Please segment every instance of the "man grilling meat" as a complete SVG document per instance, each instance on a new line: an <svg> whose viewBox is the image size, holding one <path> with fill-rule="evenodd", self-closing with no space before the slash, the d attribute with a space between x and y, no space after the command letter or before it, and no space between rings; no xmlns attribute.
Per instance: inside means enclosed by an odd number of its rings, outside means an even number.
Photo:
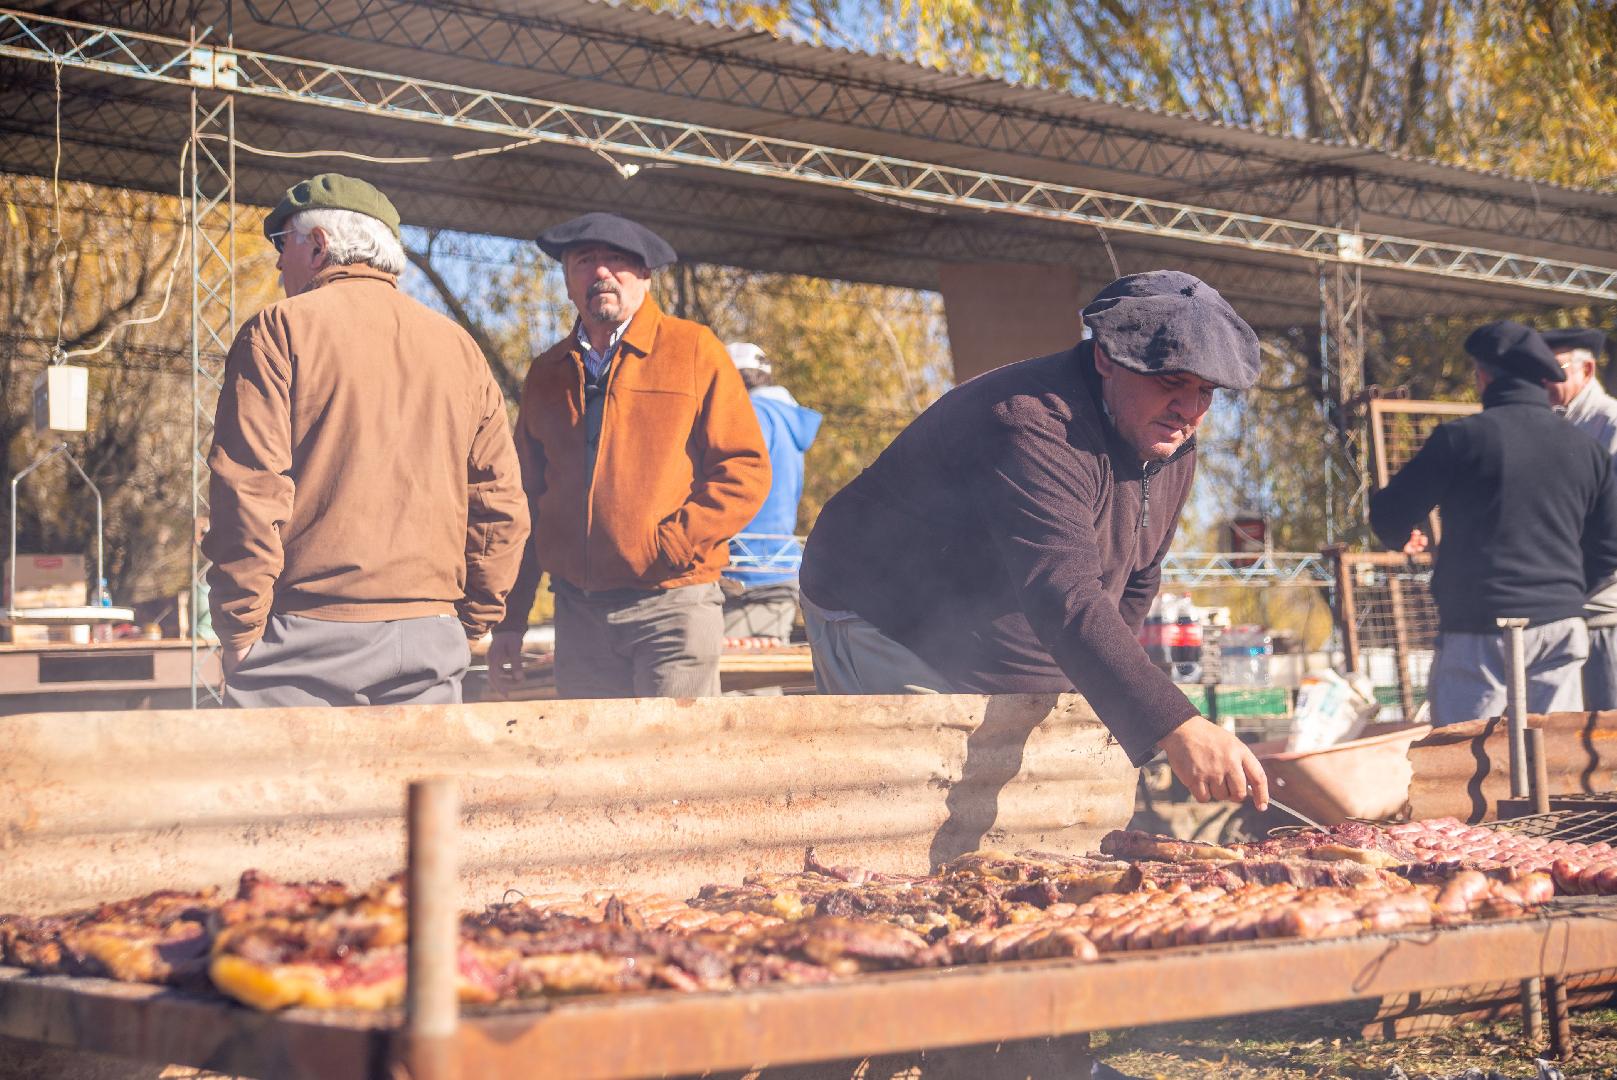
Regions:
<svg viewBox="0 0 1617 1080"><path fill-rule="evenodd" d="M1428 680L1432 722L1439 726L1500 715L1506 706L1507 656L1498 618L1524 617L1528 709L1533 714L1583 709L1582 668L1590 647L1584 615L1584 597L1611 584L1617 569L1617 495L1608 451L1587 434L1556 416L1546 384L1565 382L1567 374L1539 332L1508 320L1484 326L1470 334L1464 347L1475 361L1483 412L1439 426L1412 460L1370 502L1370 524L1384 545L1410 553L1426 549L1427 539L1420 527L1434 507L1440 508L1443 532L1432 581L1440 632Z"/></svg>
<svg viewBox="0 0 1617 1080"><path fill-rule="evenodd" d="M1093 337L1063 352L1002 367L952 389L904 430L873 464L826 504L807 543L801 573L803 607L820 691L840 694L1082 692L1137 766L1163 749L1175 774L1199 800L1252 798L1260 810L1267 804L1264 770L1242 742L1202 717L1175 684L1151 662L1138 641L1195 469L1195 434L1217 388L1247 389L1260 371L1257 335L1215 290L1186 272L1155 271L1124 277L1105 287L1081 313Z"/></svg>

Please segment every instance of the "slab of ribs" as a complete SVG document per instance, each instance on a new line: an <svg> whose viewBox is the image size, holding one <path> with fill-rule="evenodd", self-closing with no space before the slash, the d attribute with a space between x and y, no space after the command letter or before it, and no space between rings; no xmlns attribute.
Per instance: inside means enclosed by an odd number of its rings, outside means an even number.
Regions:
<svg viewBox="0 0 1617 1080"><path fill-rule="evenodd" d="M811 847L800 872L752 874L737 885L708 885L690 899L623 890L526 896L461 915L458 992L465 1003L660 989L688 991L841 980L869 972L1033 960L1091 961L1110 953L1268 939L1336 937L1522 916L1556 894L1617 893L1617 853L1606 846L1538 840L1445 819L1385 828L1353 823L1223 847L1136 832L1112 832L1093 856L982 851L959 857L926 876L895 875L823 863ZM163 892L55 916L0 916L0 962L38 972L165 984L219 994L264 1011L294 1006L380 1010L403 1000L408 923L401 875L360 891L338 882L285 883L248 870L233 891Z"/></svg>

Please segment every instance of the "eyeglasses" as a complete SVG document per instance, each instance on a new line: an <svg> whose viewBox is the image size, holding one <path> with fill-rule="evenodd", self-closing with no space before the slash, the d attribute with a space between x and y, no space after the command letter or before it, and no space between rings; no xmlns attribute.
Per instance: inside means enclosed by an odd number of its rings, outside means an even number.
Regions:
<svg viewBox="0 0 1617 1080"><path fill-rule="evenodd" d="M295 230L289 228L284 230L269 234L267 238L271 241L275 249L279 253L284 253L285 237L289 235Z"/></svg>

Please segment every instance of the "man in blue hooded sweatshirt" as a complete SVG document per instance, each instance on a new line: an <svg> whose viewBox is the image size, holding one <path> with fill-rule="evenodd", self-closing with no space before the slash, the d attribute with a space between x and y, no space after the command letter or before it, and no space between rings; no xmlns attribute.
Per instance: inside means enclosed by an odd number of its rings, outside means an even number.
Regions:
<svg viewBox="0 0 1617 1080"><path fill-rule="evenodd" d="M730 566L723 572L727 597L724 608L726 637L757 637L789 640L798 609L798 570L803 549L794 536L804 483L804 454L813 443L822 421L821 414L798 404L787 389L774 383L771 362L756 344L737 342L726 347L747 388L765 440L773 477L770 492L756 516L731 543Z"/></svg>

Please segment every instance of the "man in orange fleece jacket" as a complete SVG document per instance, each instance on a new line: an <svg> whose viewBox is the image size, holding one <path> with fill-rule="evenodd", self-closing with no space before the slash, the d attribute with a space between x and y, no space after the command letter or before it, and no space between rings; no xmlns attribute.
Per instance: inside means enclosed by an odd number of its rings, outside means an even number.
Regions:
<svg viewBox="0 0 1617 1080"><path fill-rule="evenodd" d="M524 386L516 437L534 533L488 656L493 687L509 688L522 681L521 638L542 571L549 571L555 600L557 690L562 697L713 696L719 693L718 662L724 628L719 574L728 562L728 541L754 516L769 491L770 471L763 437L743 384L718 337L701 324L665 315L650 294L650 271L676 261L674 250L650 229L615 215L592 212L552 228L538 237L539 247L562 263L568 294L580 314L574 332L533 361Z"/></svg>

